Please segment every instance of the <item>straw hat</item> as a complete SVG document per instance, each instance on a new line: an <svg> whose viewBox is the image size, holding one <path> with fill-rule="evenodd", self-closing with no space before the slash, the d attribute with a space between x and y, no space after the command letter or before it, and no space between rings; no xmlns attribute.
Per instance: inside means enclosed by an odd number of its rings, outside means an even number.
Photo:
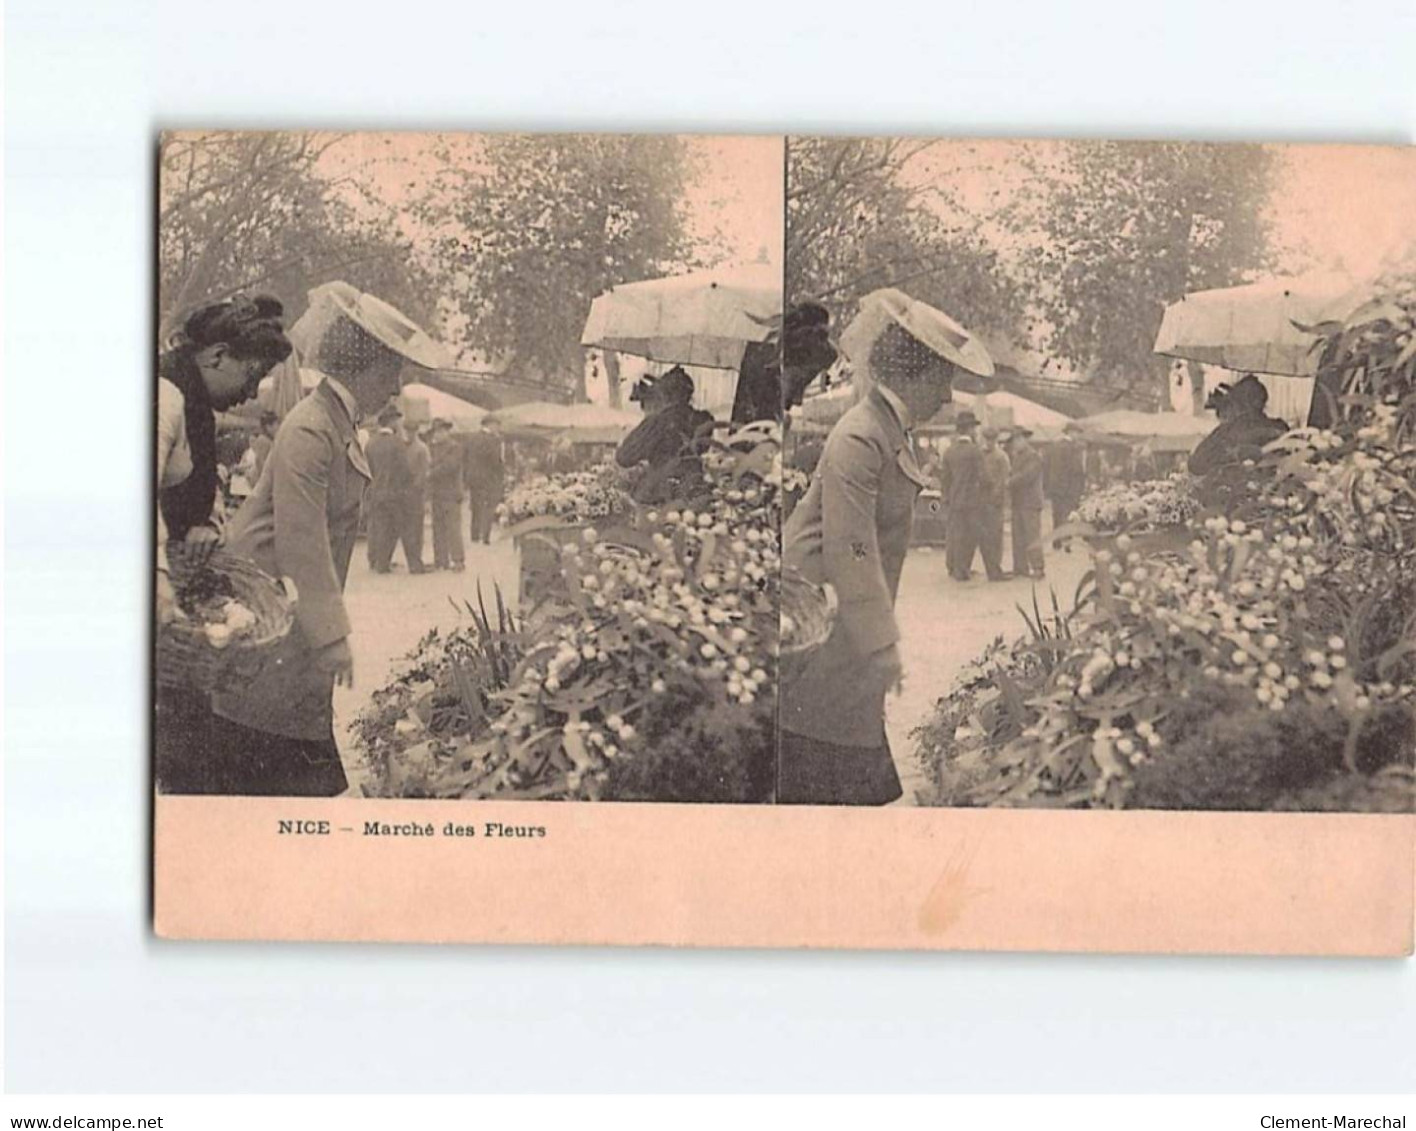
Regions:
<svg viewBox="0 0 1416 1131"><path fill-rule="evenodd" d="M994 364L985 347L965 328L945 313L894 288L882 288L861 298L859 312L843 333L840 340L842 350L853 363L864 363L869 355L870 347L886 326L893 322L930 350L951 363L980 376L993 376Z"/></svg>
<svg viewBox="0 0 1416 1131"><path fill-rule="evenodd" d="M448 364L444 348L414 322L391 305L373 295L359 292L345 283L326 290L327 299L333 308L389 349L415 364L431 369L438 369Z"/></svg>

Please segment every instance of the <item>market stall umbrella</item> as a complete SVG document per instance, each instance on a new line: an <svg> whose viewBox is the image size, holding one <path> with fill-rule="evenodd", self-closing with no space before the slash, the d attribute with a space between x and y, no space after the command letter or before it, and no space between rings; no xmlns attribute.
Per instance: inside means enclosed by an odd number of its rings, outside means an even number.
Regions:
<svg viewBox="0 0 1416 1131"><path fill-rule="evenodd" d="M1318 357L1313 347L1318 338L1300 327L1344 320L1369 297L1345 275L1313 274L1305 276L1273 278L1242 286L1194 292L1166 308L1153 350L1158 354L1215 365L1238 371L1309 377L1314 374Z"/></svg>
<svg viewBox="0 0 1416 1131"><path fill-rule="evenodd" d="M747 343L765 341L783 310L781 271L768 265L755 263L615 286L594 300L582 335L581 344L642 357L661 363L735 370L740 366Z"/></svg>
<svg viewBox="0 0 1416 1131"><path fill-rule="evenodd" d="M526 402L486 414L484 421L497 425L507 435L512 437L543 438L565 437L573 442L588 443L617 443L645 418L639 412L592 404L556 404L541 402Z"/></svg>
<svg viewBox="0 0 1416 1131"><path fill-rule="evenodd" d="M421 383L411 383L403 386L401 394L405 401L421 401L428 406L429 416L433 418L444 417L451 422L456 432L468 433L477 431L489 411L451 394Z"/></svg>
<svg viewBox="0 0 1416 1131"><path fill-rule="evenodd" d="M976 394L953 390L951 406L954 412L967 408L985 422L992 414L988 410L1003 410L1010 416L1012 425L1038 430L1058 431L1073 419L1069 416L1014 393L1006 391L997 391L986 394Z"/></svg>
<svg viewBox="0 0 1416 1131"><path fill-rule="evenodd" d="M871 346L890 322L894 322L935 353L961 368L980 376L993 376L995 371L993 360L981 341L949 315L894 288L882 288L866 295L860 300L859 311L840 337L841 350L856 365L865 364Z"/></svg>

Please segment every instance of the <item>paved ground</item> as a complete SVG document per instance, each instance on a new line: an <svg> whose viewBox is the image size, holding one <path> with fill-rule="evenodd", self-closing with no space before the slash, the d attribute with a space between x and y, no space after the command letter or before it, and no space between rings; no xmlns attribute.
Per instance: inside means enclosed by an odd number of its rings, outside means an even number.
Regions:
<svg viewBox="0 0 1416 1131"><path fill-rule="evenodd" d="M927 782L914 757L910 731L926 719L938 698L946 692L958 670L977 657L998 634L1011 639L1028 631L1015 605L1031 608L1034 581L1023 578L996 583L985 581L980 561L975 562L976 577L965 583L948 578L943 550L915 549L906 560L896 606L896 616L902 632L901 651L906 676L901 696L887 700L887 732L904 788L903 806L915 804L914 793ZM1047 551L1047 579L1036 583L1039 606L1050 609L1049 585L1055 589L1062 607L1066 609L1090 560L1076 549L1070 555ZM1011 565L1011 555L1005 552L1005 569Z"/></svg>
<svg viewBox="0 0 1416 1131"><path fill-rule="evenodd" d="M375 575L368 567L364 542L357 543L346 588L346 605L354 628L350 640L355 666L355 685L352 689L336 688L334 702L336 735L351 783L357 784L362 774L348 728L357 714L368 702L374 690L385 684L395 666L433 626L446 629L471 622L454 608L451 600L475 600L478 578L489 609L494 608L494 585L498 583L508 604L515 604L518 577L517 554L509 539L498 540L495 534L491 546L472 545L467 548L467 572L460 573L437 571L422 575L409 575L399 549L394 558L399 568L387 575ZM425 538L425 555L431 558L431 532Z"/></svg>

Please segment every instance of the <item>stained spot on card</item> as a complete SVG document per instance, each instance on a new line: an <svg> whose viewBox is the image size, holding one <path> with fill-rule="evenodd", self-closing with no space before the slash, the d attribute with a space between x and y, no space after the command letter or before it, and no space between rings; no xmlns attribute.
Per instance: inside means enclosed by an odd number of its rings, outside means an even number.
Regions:
<svg viewBox="0 0 1416 1131"><path fill-rule="evenodd" d="M939 875L920 908L918 918L920 929L927 934L943 934L955 925L967 910L970 903L986 893L988 889L971 886L968 881L977 847L961 842L946 855Z"/></svg>

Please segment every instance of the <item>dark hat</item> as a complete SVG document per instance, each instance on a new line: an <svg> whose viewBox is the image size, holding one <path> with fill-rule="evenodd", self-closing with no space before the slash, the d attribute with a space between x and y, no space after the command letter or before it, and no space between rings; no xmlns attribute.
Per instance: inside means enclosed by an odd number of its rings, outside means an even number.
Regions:
<svg viewBox="0 0 1416 1131"><path fill-rule="evenodd" d="M1233 399L1231 403L1247 407L1262 409L1266 406L1269 394L1267 389L1263 384L1254 374L1250 373L1243 376L1229 391L1229 397Z"/></svg>
<svg viewBox="0 0 1416 1131"><path fill-rule="evenodd" d="M960 412L956 415L954 423L959 428L973 428L978 426L979 420L972 411L966 409Z"/></svg>
<svg viewBox="0 0 1416 1131"><path fill-rule="evenodd" d="M1018 437L1027 437L1033 434L1032 429L1022 425L1013 425L1011 428L1012 435Z"/></svg>
<svg viewBox="0 0 1416 1131"><path fill-rule="evenodd" d="M787 334L815 327L825 327L829 324L830 316L828 308L816 303L806 302L795 305L787 312L784 319L784 328Z"/></svg>
<svg viewBox="0 0 1416 1131"><path fill-rule="evenodd" d="M396 423L402 416L401 410L395 405L389 404L378 413L377 420L378 425L388 426Z"/></svg>
<svg viewBox="0 0 1416 1131"><path fill-rule="evenodd" d="M451 420L445 417L440 416L432 419L429 426L434 429L445 429L450 430L454 427Z"/></svg>
<svg viewBox="0 0 1416 1131"><path fill-rule="evenodd" d="M655 384L656 391L670 398L690 398L694 390L694 383L692 377L680 366L676 365L658 378Z"/></svg>

